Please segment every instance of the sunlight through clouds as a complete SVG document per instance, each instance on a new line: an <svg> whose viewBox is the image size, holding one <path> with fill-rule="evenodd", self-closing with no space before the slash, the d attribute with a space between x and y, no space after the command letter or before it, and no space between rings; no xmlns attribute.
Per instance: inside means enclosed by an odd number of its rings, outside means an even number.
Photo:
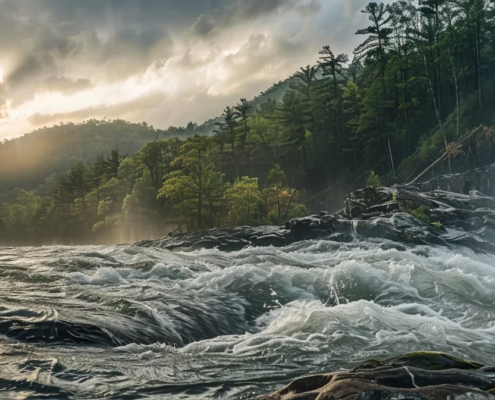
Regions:
<svg viewBox="0 0 495 400"><path fill-rule="evenodd" d="M217 0L209 7L196 8L191 0L177 8L173 22L169 15L171 10L156 0L142 0L139 5L113 12L112 3L104 2L95 9L90 9L72 0L65 2L67 9L45 7L41 17L28 7L10 0L0 3L0 31L10 29L18 38L18 43L5 43L4 52L17 63L0 80L4 82L0 100L3 112L0 121L0 139L20 135L37 128L69 121L78 122L88 118L122 118L135 122L146 121L160 128L187 124L190 120L200 123L221 114L224 107L235 102L241 97L253 97L294 73L302 66L316 63L319 48L330 42L341 51L351 52L354 30L354 18L361 0L324 2L313 0L277 0L269 4L256 0ZM8 7L17 24L2 14L2 8ZM129 0L121 5L133 4L135 0ZM4 102L8 99L12 101L8 108ZM163 12L163 21L156 17ZM26 44L21 52L21 40ZM205 20L209 25L199 27Z"/></svg>

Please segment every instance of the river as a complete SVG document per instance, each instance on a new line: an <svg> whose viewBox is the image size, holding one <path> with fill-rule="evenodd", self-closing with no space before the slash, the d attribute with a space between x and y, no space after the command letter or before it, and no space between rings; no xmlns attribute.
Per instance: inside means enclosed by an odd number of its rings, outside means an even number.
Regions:
<svg viewBox="0 0 495 400"><path fill-rule="evenodd" d="M462 247L403 246L381 241L357 241L345 244L322 240L299 242L283 248L249 248L227 254L214 250L179 252L126 245L106 246L18 248L0 248L0 399L243 399L275 389L300 375L351 368L367 359L387 357L414 350L438 350L488 364L495 360L495 256L477 253Z"/></svg>

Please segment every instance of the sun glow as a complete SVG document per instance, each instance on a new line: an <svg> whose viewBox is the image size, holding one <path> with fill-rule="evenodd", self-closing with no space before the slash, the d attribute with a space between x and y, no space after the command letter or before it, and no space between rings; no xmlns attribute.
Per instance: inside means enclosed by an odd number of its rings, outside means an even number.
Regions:
<svg viewBox="0 0 495 400"><path fill-rule="evenodd" d="M0 67L0 84L3 84L4 82L3 69L4 68Z"/></svg>

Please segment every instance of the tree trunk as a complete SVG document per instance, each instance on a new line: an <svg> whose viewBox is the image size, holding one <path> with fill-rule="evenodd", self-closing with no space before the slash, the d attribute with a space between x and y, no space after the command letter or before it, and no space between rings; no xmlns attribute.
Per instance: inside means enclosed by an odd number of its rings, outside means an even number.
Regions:
<svg viewBox="0 0 495 400"><path fill-rule="evenodd" d="M199 174L199 183L198 202L198 229L202 229L202 179L201 150L199 150L198 153Z"/></svg>

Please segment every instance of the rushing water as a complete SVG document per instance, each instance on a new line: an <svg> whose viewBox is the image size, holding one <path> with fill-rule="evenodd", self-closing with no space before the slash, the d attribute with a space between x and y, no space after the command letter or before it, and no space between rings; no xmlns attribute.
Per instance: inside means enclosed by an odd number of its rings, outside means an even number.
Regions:
<svg viewBox="0 0 495 400"><path fill-rule="evenodd" d="M440 350L488 364L495 360L495 256L478 254L463 248L418 247L408 248L370 241L343 244L326 241L299 242L285 248L249 248L232 254L209 250L186 253L172 253L166 250L130 246L11 248L0 248L0 399L40 398L179 399L245 398L274 389L303 374L350 368L367 359L382 358L414 350Z"/></svg>

